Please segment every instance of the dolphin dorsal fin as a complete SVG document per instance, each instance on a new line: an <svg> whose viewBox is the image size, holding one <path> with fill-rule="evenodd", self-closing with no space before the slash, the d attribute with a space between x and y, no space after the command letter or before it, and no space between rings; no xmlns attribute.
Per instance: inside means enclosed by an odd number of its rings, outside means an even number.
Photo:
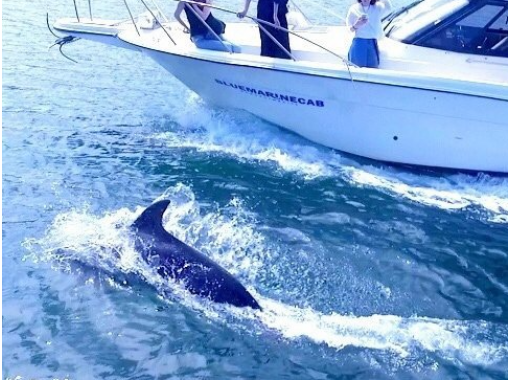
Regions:
<svg viewBox="0 0 510 380"><path fill-rule="evenodd" d="M144 230L149 230L153 231L159 229L163 229L162 221L163 215L171 201L168 200L162 200L154 203L145 209L142 213L135 221L132 225L132 227L139 231Z"/></svg>

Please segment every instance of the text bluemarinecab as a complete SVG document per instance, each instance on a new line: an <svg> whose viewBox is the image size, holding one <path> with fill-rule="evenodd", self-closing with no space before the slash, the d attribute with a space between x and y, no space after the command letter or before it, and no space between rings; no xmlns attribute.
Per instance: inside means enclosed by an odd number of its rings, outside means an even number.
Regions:
<svg viewBox="0 0 510 380"><path fill-rule="evenodd" d="M297 96L285 94L264 90L237 84L225 81L219 79L215 79L215 82L221 85L233 88L241 91L247 93L268 98L274 100L284 102L293 103L299 105L304 105L318 107L324 107L325 105L324 100L318 100Z"/></svg>

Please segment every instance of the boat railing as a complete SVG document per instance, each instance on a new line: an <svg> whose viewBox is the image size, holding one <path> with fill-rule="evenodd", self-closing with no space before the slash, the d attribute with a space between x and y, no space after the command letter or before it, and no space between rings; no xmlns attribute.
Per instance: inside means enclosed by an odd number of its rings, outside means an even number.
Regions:
<svg viewBox="0 0 510 380"><path fill-rule="evenodd" d="M80 21L81 23L79 13L78 11L78 8L76 0L73 0L74 8L76 17L79 23ZM86 0L88 1L88 5L89 15L90 20L93 20L92 9L92 7L91 0Z"/></svg>
<svg viewBox="0 0 510 380"><path fill-rule="evenodd" d="M233 48L226 45L223 40L202 18L191 5L190 3L186 2L185 6L193 13L196 17L218 41L220 41L225 48L227 52L233 53Z"/></svg>
<svg viewBox="0 0 510 380"><path fill-rule="evenodd" d="M280 26L268 21L260 19L253 16L247 15L244 17L256 23L261 31L269 37L285 54L290 59L297 61L296 57L279 42L268 30L268 28L273 28L290 34L322 50L343 62L347 67L352 66L356 66L342 56L328 48L298 33L294 30ZM225 43L222 39L198 14L191 5L197 5L202 7L206 7L237 16L237 12L220 6L192 0L174 0L172 1L187 3L184 5L195 14L215 39L221 42L225 48L225 52L233 53L233 49ZM166 27L169 23L168 19L158 5L155 0L150 0L153 6L157 11L153 11L146 0L139 0L144 7L150 14L158 26L162 29L173 45L177 45L176 41L171 35L171 29ZM139 27L128 3L127 0L123 0L124 5L129 15L130 19L137 34L141 35ZM78 9L77 0L73 0L77 21L81 23ZM89 15L91 20L93 20L91 0L88 0Z"/></svg>
<svg viewBox="0 0 510 380"><path fill-rule="evenodd" d="M344 64L351 64L345 58L331 50L307 38L292 30L258 18L250 15L246 15L245 18L249 19L255 23L262 31L265 34L292 60L296 61L295 57L277 41L275 37L268 31L266 27L274 28L286 32L311 44L319 48L341 60ZM172 0L178 2L183 1L190 9L193 4L201 6L205 6L230 14L237 15L237 12L229 9L211 4L208 4L191 0ZM199 19L205 24L205 21L200 18ZM221 39L216 34L215 38Z"/></svg>
<svg viewBox="0 0 510 380"><path fill-rule="evenodd" d="M174 45L178 45L177 44L163 24L154 13L146 3L144 0L140 0L141 2L148 11L152 16L156 22L160 25L163 31L168 37ZM166 18L163 13L159 10L159 7L157 7L158 11L162 16Z"/></svg>
<svg viewBox="0 0 510 380"><path fill-rule="evenodd" d="M138 36L141 36L140 32L138 28L137 24L134 19L133 15L129 6L126 0L123 0L125 6L129 14L130 18L132 22L136 32L137 32Z"/></svg>

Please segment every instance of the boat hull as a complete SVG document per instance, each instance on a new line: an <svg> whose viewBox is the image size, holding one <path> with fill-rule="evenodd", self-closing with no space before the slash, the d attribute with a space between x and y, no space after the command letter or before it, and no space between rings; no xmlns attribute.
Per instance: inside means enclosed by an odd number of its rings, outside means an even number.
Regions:
<svg viewBox="0 0 510 380"><path fill-rule="evenodd" d="M244 110L320 144L343 152L387 162L462 170L508 173L508 86L504 62L486 62L485 71L478 68L476 73L490 71L494 82L478 78L460 79L454 75L437 76L426 71L423 64L419 73L390 68L391 57L385 57L386 69L361 69L346 65L339 59L329 61L315 52L303 50L298 41L293 40L293 54L300 57L297 61L273 59L258 56L258 38L245 40L242 45L243 54L231 54L194 48L180 26L167 25L165 29L155 27L135 32L129 22L86 21L61 20L53 26L58 32L143 52L153 59L184 84L211 104ZM228 29L239 39L257 35L244 24L231 24ZM448 54L449 62L466 60L465 56ZM419 48L414 54L426 54L430 49ZM472 71L480 65L467 62ZM382 50L387 56L394 48ZM337 31L325 31L324 37ZM169 39L169 30L174 37Z"/></svg>
<svg viewBox="0 0 510 380"><path fill-rule="evenodd" d="M149 49L142 50L173 75L207 101L220 106L245 110L266 120L283 127L319 144L356 155L389 162L454 169L495 172L508 172L508 103L506 99L491 95L490 91L480 91L460 93L448 86L435 83L429 83L420 87L386 77L382 80L375 75L357 75L353 72L353 77L331 76L231 63L219 62Z"/></svg>

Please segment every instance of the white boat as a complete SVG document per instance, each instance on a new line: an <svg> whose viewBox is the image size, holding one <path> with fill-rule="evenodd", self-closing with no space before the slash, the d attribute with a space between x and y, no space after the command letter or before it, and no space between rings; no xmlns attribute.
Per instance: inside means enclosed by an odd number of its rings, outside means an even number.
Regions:
<svg viewBox="0 0 510 380"><path fill-rule="evenodd" d="M508 0L423 0L394 11L385 21L385 36L380 42L381 65L379 69L359 68L344 61L353 35L343 26L323 26L291 27L292 60L259 57L259 38L257 24L244 22L228 23L225 37L241 47L241 54L197 49L176 22L169 22L156 10L130 20L115 22L90 18L60 19L53 26L58 34L70 40L74 37L87 39L143 52L208 102L221 106L244 110L320 144L348 153L387 162L474 171L508 173Z"/></svg>

